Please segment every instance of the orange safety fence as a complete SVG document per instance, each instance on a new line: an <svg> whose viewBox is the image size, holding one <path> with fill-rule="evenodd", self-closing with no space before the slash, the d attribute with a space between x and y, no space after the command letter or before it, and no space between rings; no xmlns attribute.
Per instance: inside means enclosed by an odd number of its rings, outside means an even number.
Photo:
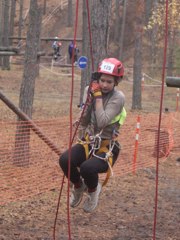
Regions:
<svg viewBox="0 0 180 240"><path fill-rule="evenodd" d="M14 202L21 199L26 199L31 196L60 187L63 174L59 167L58 161L59 157L40 137L33 132L28 124L24 122L19 126L14 122L0 121L1 132L0 133L0 171L1 181L0 206L10 202ZM136 171L139 169L155 166L157 155L157 135L158 131L157 124L159 116L157 113L149 113L141 114L141 121L138 140L138 147L135 166L133 161L135 144L136 124L137 117L136 113L128 112L127 118L125 124L122 126L119 137L118 137L122 147L119 158L113 169L114 177L125 174L132 173L134 168L135 167ZM180 115L178 112L174 113L168 113L170 112L162 114L162 121L160 133L159 150L159 156L160 162L166 160L169 154L178 153L180 146ZM44 134L63 152L68 146L69 136L68 117L64 117L59 119L52 119L49 121L35 121L38 127L42 128ZM23 128L23 134L17 134L19 127ZM104 179L106 175L102 174L100 178Z"/></svg>

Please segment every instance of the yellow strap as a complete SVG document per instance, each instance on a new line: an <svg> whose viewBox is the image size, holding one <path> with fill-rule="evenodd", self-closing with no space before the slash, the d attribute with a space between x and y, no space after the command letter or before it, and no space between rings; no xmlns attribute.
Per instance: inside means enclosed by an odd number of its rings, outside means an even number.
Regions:
<svg viewBox="0 0 180 240"><path fill-rule="evenodd" d="M108 144L109 146L109 140L104 140L101 142L101 146L100 148L97 152L97 154L104 152L106 153L110 150L107 147ZM88 159L89 155L89 151L88 140L87 142L81 141L78 142L78 143L83 145L84 149L85 149L86 159ZM110 177L111 173L111 168L109 167L107 172L106 177L102 185L103 186L105 186L107 183ZM108 165L109 163L112 168L113 160L112 156L110 156L107 161L108 161ZM87 136L86 139L87 141Z"/></svg>
<svg viewBox="0 0 180 240"><path fill-rule="evenodd" d="M111 168L113 164L113 159L111 155L107 160L109 165L111 166L109 167L107 172L106 177L102 185L103 186L105 186L107 183L111 175ZM109 151L107 147L108 143L109 145L109 140L104 140L104 142L103 140L100 148L97 153L97 154L100 153L104 152L107 153Z"/></svg>
<svg viewBox="0 0 180 240"><path fill-rule="evenodd" d="M85 150L86 159L88 159L89 155L89 145L88 136L85 137L86 141L83 141L79 140L78 143L82 145L83 145L83 146Z"/></svg>
<svg viewBox="0 0 180 240"><path fill-rule="evenodd" d="M89 150L88 143L84 144L83 144L85 151L86 159L88 159L89 154Z"/></svg>
<svg viewBox="0 0 180 240"><path fill-rule="evenodd" d="M109 166L106 176L106 177L102 185L103 186L105 186L107 183L111 175L111 170ZM111 155L108 160L109 163L112 168L113 160L112 156Z"/></svg>

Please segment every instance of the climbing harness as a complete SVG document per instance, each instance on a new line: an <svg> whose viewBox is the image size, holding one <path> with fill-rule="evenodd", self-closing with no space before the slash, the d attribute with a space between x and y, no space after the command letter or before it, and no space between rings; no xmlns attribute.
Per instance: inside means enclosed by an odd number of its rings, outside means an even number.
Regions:
<svg viewBox="0 0 180 240"><path fill-rule="evenodd" d="M119 134L119 131L116 129L114 129L111 140L106 139L102 139L101 136L103 129L99 133L94 136L92 136L87 133L86 134L83 140L78 138L78 143L82 145L84 145L83 146L85 150L86 160L89 159L94 156L94 157L98 158L107 162L109 167L107 172L106 177L103 183L103 185L104 187L107 183L110 176L113 176L113 172L112 168L113 162L113 154L112 152L114 147L117 146L119 149L119 145L118 145L116 140ZM111 121L111 124L118 122L120 126L123 125L127 115L125 108L123 107L122 111ZM102 157L98 155L102 153L105 153L105 155L106 156Z"/></svg>
<svg viewBox="0 0 180 240"><path fill-rule="evenodd" d="M93 156L107 162L109 167L107 173L106 177L103 183L103 185L104 187L107 183L110 176L113 176L113 172L112 168L113 162L113 154L112 152L115 145L119 147L114 139L112 140L105 139L105 140L101 138L101 136L102 130L101 132L97 134L94 136L89 136L87 133L84 139L86 140L78 139L78 143L83 145L84 149L85 149L86 159L89 159L93 157ZM103 157L99 156L100 153L105 153L105 156Z"/></svg>

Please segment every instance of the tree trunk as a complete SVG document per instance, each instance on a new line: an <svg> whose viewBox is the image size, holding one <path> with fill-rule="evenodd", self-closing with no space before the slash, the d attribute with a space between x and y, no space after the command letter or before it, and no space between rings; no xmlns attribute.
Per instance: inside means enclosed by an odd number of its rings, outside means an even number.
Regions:
<svg viewBox="0 0 180 240"><path fill-rule="evenodd" d="M90 13L91 17L90 22L90 26L88 25L87 2L86 0L83 0L83 30L82 28L83 36L82 51L84 54L88 59L88 64L87 68L82 70L81 77L80 104L82 103L84 90L85 86L86 86L90 83L91 79L91 75L93 71L97 71L97 68L99 63L103 58L107 57L107 50L109 30L109 17L111 10L111 1L109 0L103 2L100 0L95 1L91 1L89 5ZM90 29L91 29L92 36L91 34L92 40L92 55L91 57L90 38Z"/></svg>
<svg viewBox="0 0 180 240"><path fill-rule="evenodd" d="M4 16L3 33L3 46L8 47L9 47L9 17L10 1L8 0L6 0L4 6ZM5 56L3 57L2 68L4 70L10 70L10 67L9 56Z"/></svg>
<svg viewBox="0 0 180 240"><path fill-rule="evenodd" d="M44 0L43 11L43 15L47 14L46 13L47 0Z"/></svg>
<svg viewBox="0 0 180 240"><path fill-rule="evenodd" d="M115 0L115 26L114 30L115 28L114 36L114 40L117 42L119 42L119 38L121 26L121 22L120 9L121 0Z"/></svg>
<svg viewBox="0 0 180 240"><path fill-rule="evenodd" d="M22 111L24 111L31 119L32 115L32 111L34 94L35 84L35 78L37 77L39 65L37 64L38 62L37 53L39 49L40 40L41 24L42 16L42 12L40 8L37 3L37 0L31 0L30 11L29 27L28 28L26 44L25 61L23 79L21 86L20 96L20 100L19 105Z"/></svg>
<svg viewBox="0 0 180 240"><path fill-rule="evenodd" d="M10 31L9 35L12 36L13 36L14 32L14 22L15 18L16 6L16 0L11 0L11 7L10 22L10 29L9 33ZM12 45L12 40L8 41L10 42L10 45Z"/></svg>
<svg viewBox="0 0 180 240"><path fill-rule="evenodd" d="M133 90L132 105L132 109L142 109L141 102L141 88L142 72L141 74L142 66L142 33L137 31L137 35L135 37L135 42L134 57L133 74Z"/></svg>
<svg viewBox="0 0 180 240"><path fill-rule="evenodd" d="M68 11L67 18L68 16L67 23L67 27L72 27L73 21L73 17L72 4L72 0L68 0Z"/></svg>
<svg viewBox="0 0 180 240"><path fill-rule="evenodd" d="M94 63L94 69L96 72L99 63L103 58L107 57L107 47L108 43L109 27L109 22L111 10L111 5L112 1L110 0L103 1L99 0L95 0L97 1L91 1L91 20L92 40L93 53Z"/></svg>
<svg viewBox="0 0 180 240"><path fill-rule="evenodd" d="M20 5L19 20L18 33L18 37L21 38L22 33L23 19L23 15L22 17L23 13L23 8L24 0L20 0Z"/></svg>
<svg viewBox="0 0 180 240"><path fill-rule="evenodd" d="M155 75L155 68L154 68L156 64L157 60L157 49L158 51L157 42L157 35L158 27L159 26L155 25L152 30L151 32L150 30L150 44L151 42L150 48L151 64L150 64L151 66L150 73L153 78ZM154 0L153 6L155 10L156 11L158 4L157 0Z"/></svg>
<svg viewBox="0 0 180 240"><path fill-rule="evenodd" d="M172 33L169 33L168 40L169 46L168 50L167 65L167 75L169 76L173 76L173 72L174 58L174 54L175 38L175 30L172 30Z"/></svg>
<svg viewBox="0 0 180 240"><path fill-rule="evenodd" d="M26 45L25 60L23 78L20 91L19 106L21 110L25 113L31 118L32 118L33 103L34 97L35 84L35 80L38 74L39 69L37 53L39 48L40 38L41 24L42 16L42 12L40 8L37 3L37 0L31 0L30 4L29 21L29 25L27 35ZM29 151L30 131L30 127L23 123L18 118L19 122L17 128L16 135L15 148L14 163L19 166L25 166L29 165ZM19 159L19 150L21 154Z"/></svg>
<svg viewBox="0 0 180 240"><path fill-rule="evenodd" d="M168 39L168 49L167 66L167 75L169 76L173 76L173 71L174 61L174 57L175 41L175 33L176 27L174 27L170 25L169 24ZM171 3L169 7L169 11L171 18L170 16L171 23L173 19L173 8Z"/></svg>
<svg viewBox="0 0 180 240"><path fill-rule="evenodd" d="M3 14L3 8L2 10L3 6L3 2L5 0L0 1L0 46L2 46L3 42L3 34L2 30L3 26L3 17L4 19ZM2 66L2 58L0 55L0 66Z"/></svg>
<svg viewBox="0 0 180 240"><path fill-rule="evenodd" d="M91 62L90 57L91 59L90 52L90 40L88 28L88 20L87 9L86 0L83 0L82 16L83 20L82 29L82 39L83 37L82 45L82 49L83 55L87 57L88 59L88 63L86 68L81 71L81 81L80 98L80 104L84 103L83 102L83 96L85 87L88 85L91 77Z"/></svg>
<svg viewBox="0 0 180 240"><path fill-rule="evenodd" d="M151 16L152 13L153 1L145 0L145 24L147 25Z"/></svg>
<svg viewBox="0 0 180 240"><path fill-rule="evenodd" d="M120 37L119 52L119 58L122 62L123 60L123 48L124 34L125 30L126 16L126 12L127 0L124 0L123 10L123 14L122 27Z"/></svg>
<svg viewBox="0 0 180 240"><path fill-rule="evenodd" d="M175 52L175 68L176 66L175 76L180 76L180 47L178 46L177 45Z"/></svg>

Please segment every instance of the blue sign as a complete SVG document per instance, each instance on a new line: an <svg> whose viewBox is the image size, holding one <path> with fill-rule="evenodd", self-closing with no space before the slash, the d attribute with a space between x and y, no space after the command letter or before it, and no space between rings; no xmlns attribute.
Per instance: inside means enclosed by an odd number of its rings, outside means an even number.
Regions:
<svg viewBox="0 0 180 240"><path fill-rule="evenodd" d="M78 64L79 68L83 69L86 68L88 60L87 57L83 56L81 56L78 60Z"/></svg>

